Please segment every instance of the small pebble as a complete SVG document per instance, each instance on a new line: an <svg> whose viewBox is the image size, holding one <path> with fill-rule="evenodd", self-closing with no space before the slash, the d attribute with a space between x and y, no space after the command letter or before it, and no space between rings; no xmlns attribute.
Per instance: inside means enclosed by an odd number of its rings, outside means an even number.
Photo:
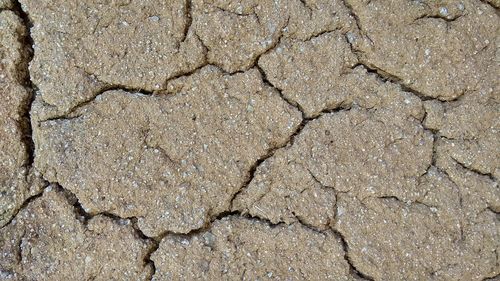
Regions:
<svg viewBox="0 0 500 281"><path fill-rule="evenodd" d="M448 9L445 7L440 7L439 10L440 15L445 16L445 17L448 16Z"/></svg>
<svg viewBox="0 0 500 281"><path fill-rule="evenodd" d="M156 22L159 21L160 18L157 16L151 16L150 18L149 16L149 20Z"/></svg>
<svg viewBox="0 0 500 281"><path fill-rule="evenodd" d="M351 32L347 32L346 36L349 43L353 44L356 40L356 36L355 34Z"/></svg>

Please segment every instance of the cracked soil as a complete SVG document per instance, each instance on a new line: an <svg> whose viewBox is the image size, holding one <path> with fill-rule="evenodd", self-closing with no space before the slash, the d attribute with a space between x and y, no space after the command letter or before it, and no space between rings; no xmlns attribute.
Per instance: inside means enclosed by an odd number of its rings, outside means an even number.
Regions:
<svg viewBox="0 0 500 281"><path fill-rule="evenodd" d="M500 268L500 2L496 0L91 0L0 0L0 277L4 280L499 280Z"/></svg>

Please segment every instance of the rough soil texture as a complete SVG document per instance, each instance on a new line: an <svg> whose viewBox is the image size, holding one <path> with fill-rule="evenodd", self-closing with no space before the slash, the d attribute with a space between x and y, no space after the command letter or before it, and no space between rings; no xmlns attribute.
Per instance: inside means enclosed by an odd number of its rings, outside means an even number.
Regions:
<svg viewBox="0 0 500 281"><path fill-rule="evenodd" d="M497 280L500 275L500 19L499 0L403 0L332 0L248 1L216 0L160 1L100 0L78 1L54 0L0 0L0 225L0 280Z"/></svg>
<svg viewBox="0 0 500 281"><path fill-rule="evenodd" d="M29 105L32 95L29 89L27 69L28 65L28 50L24 44L27 34L27 29L23 24L21 18L12 11L6 10L0 12L0 95L2 99L0 107L0 226L4 226L15 214L26 199L40 192L43 184L38 175L32 167L32 146L29 113Z"/></svg>

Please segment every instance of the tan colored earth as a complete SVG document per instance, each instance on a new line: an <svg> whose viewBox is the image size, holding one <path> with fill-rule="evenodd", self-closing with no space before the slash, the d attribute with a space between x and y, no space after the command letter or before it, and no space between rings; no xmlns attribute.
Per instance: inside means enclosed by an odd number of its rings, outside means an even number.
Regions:
<svg viewBox="0 0 500 281"><path fill-rule="evenodd" d="M500 2L496 0L147 0L141 1L125 0L0 0L0 280L433 280L500 280Z"/></svg>

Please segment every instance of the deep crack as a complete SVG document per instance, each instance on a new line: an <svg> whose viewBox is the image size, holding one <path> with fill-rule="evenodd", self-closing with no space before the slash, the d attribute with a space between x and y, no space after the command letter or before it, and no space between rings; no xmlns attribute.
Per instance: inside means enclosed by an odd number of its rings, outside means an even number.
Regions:
<svg viewBox="0 0 500 281"><path fill-rule="evenodd" d="M24 120L21 126L23 135L22 140L25 145L28 158L25 164L27 174L32 166L34 161L34 150L35 148L32 136L33 132L31 122L31 117L30 112L32 104L34 100L37 89L36 85L32 82L29 67L34 55L34 51L32 47L34 43L31 33L31 29L33 25L27 13L23 10L19 1L14 1L13 10L20 19L25 28L25 35L21 38L22 42L21 42L25 49L25 54L28 56L24 58L25 62L21 64L23 69L19 69L17 73L22 73L21 82L28 94L27 100L24 101L24 106L20 108L20 114Z"/></svg>
<svg viewBox="0 0 500 281"><path fill-rule="evenodd" d="M185 13L186 23L184 28L183 35L182 39L180 40L181 44L185 41L191 28L192 22L193 22L192 7L192 0L185 0Z"/></svg>
<svg viewBox="0 0 500 281"><path fill-rule="evenodd" d="M143 258L144 267L151 266L151 274L150 278L151 281L156 271L156 267L154 263L151 259L151 255L158 249L163 236L159 237L150 237L144 234L142 230L138 227L137 222L138 221L136 217L131 217L123 218L115 214L108 212L100 212L92 214L87 212L83 207L77 196L57 183L51 183L50 187L62 193L67 200L68 204L72 205L75 214L75 218L81 222L86 228L89 221L97 216L104 216L110 219L115 223L119 225L126 225L130 224L134 230L136 238L149 242L151 245ZM33 199L30 202L44 194L43 192Z"/></svg>
<svg viewBox="0 0 500 281"><path fill-rule="evenodd" d="M349 264L350 270L352 275L365 280L371 280L371 281L375 280L374 278L364 273L357 268L354 264L349 255L349 246L346 239L342 233L332 228L332 232L337 236L341 243L344 251L344 257L345 261Z"/></svg>
<svg viewBox="0 0 500 281"><path fill-rule="evenodd" d="M198 36L194 30L193 35L198 37L204 49L205 62L200 66L190 71L176 75L166 80L163 88L153 91L102 82L105 86L92 97L71 108L61 115L49 118L40 122L53 120L74 118L79 109L95 101L97 97L108 91L117 90L151 96L165 93L167 84L174 79L189 76L204 67L211 65L216 67L228 75L239 73L255 68L260 72L263 83L267 86L273 88L286 103L300 112L302 116L302 120L284 142L270 148L253 163L245 176L244 184L231 197L229 209L207 219L205 225L200 228L194 229L185 234L170 232L166 232L154 237L148 237L138 226L138 217L123 218L109 212L87 213L75 194L56 183L50 184L46 181L43 191L26 199L6 226L11 224L21 210L25 209L30 203L42 196L49 186L63 192L67 200L73 207L76 218L85 225L94 217L100 215L110 218L116 223L121 224L124 220L130 221L138 239L149 241L152 245L143 259L145 266L150 265L152 269L151 280L156 272L156 267L150 256L157 251L163 238L168 235L188 237L209 230L215 221L221 220L233 216L240 217L265 223L271 227L288 226L285 222L272 223L269 219L250 215L233 209L233 201L249 186L262 163L274 156L278 150L292 146L309 122L320 118L325 114L330 114L351 109L351 104L341 104L332 108L326 108L313 116L307 117L304 110L300 104L286 97L279 88L273 85L267 77L265 72L258 64L261 57L275 49L281 42L283 35L282 30L275 38L270 47L256 56L251 66L243 70L229 73L225 71L214 62L208 63L207 54L210 50ZM28 66L33 58L33 42L30 29L33 26L28 15L23 11L20 2L15 0L15 6L13 10L21 19L27 30L27 35L22 38L27 54L26 62L21 64L23 69L18 72L26 74L22 77L22 84L29 93L28 98L20 110L23 117L23 122L20 126L23 131L23 142L27 150L28 158L25 165L28 170L32 168L35 155L30 110L37 91L36 85L32 82ZM352 53L357 56L358 62L354 67L361 66L376 77L379 81L397 84L401 89L418 97L421 101L434 100L442 101L438 98L433 98L425 95L406 83L402 79L363 59L359 51L355 50L352 44L348 40ZM296 222L306 228L319 234L325 234L331 230L340 241L344 251L344 258L349 265L351 274L356 277L374 281L374 278L360 271L354 264L349 253L349 244L344 235L332 226L327 231L320 230L304 221L304 219L294 214ZM455 184L446 171L441 171L436 165L436 141L441 137L438 130L428 130L432 133L433 137L432 161L420 177L418 182L434 168L443 173ZM191 0L186 0L185 12L186 22L183 33L181 43L185 41L193 23L192 6ZM371 40L362 28L360 19L356 14L348 0L343 1L361 34ZM455 164L467 171L487 177L494 182L498 180L491 174L482 172L468 166L452 157ZM460 17L451 19L430 15L425 15L420 18L437 18L450 22ZM312 35L306 41L333 31L327 30ZM381 196L380 198L394 200L405 203L395 196ZM312 11L306 0L300 0L304 6L309 9L311 18ZM458 96L445 102L458 100L464 96L465 91ZM308 170L314 180L323 187L325 186ZM499 215L492 206L485 209ZM497 279L497 275L483 280L490 280ZM425 114L420 122L424 128ZM493 7L488 1L480 0L484 3ZM461 208L463 195L459 194ZM429 207L433 207L420 202L414 202ZM285 27L288 25L288 17Z"/></svg>

